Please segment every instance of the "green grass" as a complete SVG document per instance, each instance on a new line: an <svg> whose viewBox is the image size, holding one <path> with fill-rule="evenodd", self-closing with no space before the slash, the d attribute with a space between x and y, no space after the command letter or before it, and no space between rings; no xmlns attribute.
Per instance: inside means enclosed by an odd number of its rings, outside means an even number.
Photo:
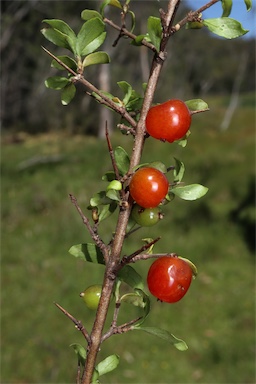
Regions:
<svg viewBox="0 0 256 384"><path fill-rule="evenodd" d="M255 286L255 275L253 254L245 240L240 226L232 219L231 214L247 196L250 180L255 177L255 146L254 105L252 96L241 99L241 107L236 112L228 131L220 133L217 128L224 113L221 100L210 101L211 112L194 117L191 135L186 149L148 139L142 161L162 160L168 165L173 164L173 155L184 161L186 168L185 183L201 183L209 187L209 193L202 199L195 202L187 202L176 199L166 207L164 220L155 227L141 230L125 243L124 253L129 254L141 246L141 238L162 236L155 248L157 252L176 252L191 259L198 267L199 275L182 301L174 305L162 304L152 299L152 311L145 325L150 326L160 326L186 341L189 347L188 351L180 352L161 340L145 334L133 332L113 337L105 342L100 353L101 359L112 353L120 354L120 364L117 370L103 377L102 383L212 383L216 384L255 383L254 338L255 321L253 293ZM91 137L67 137L55 134L28 137L20 144L7 144L3 136L2 153L2 350L1 356L2 370L1 383L74 383L76 371L76 357L69 345L74 342L83 343L82 337L72 324L53 304L55 300L91 329L94 313L87 310L78 294L87 286L101 281L104 268L74 260L68 253L68 249L74 244L90 240L82 221L69 200L68 193L74 193L85 213L91 195L105 186L101 179L104 172L111 169L106 143ZM62 155L61 162L37 165L19 171L20 162L37 156ZM113 137L113 144L131 148L132 140L117 133ZM101 235L107 240L114 227L114 217L102 224ZM151 261L137 263L135 267L145 279ZM126 306L120 320L126 321L136 314L136 310ZM254 212L254 201L244 211L245 223L249 223Z"/></svg>

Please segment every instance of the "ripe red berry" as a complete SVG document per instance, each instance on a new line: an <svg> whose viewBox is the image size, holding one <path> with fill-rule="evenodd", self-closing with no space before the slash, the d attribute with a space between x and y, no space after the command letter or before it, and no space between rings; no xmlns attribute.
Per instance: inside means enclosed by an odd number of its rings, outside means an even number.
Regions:
<svg viewBox="0 0 256 384"><path fill-rule="evenodd" d="M188 290L192 280L193 273L191 268L187 262L178 257L164 256L155 260L148 271L147 282L149 290L153 296L157 297L161 301L169 303L173 303L178 301L185 295Z"/></svg>
<svg viewBox="0 0 256 384"><path fill-rule="evenodd" d="M191 124L191 113L186 104L182 100L173 99L161 104L151 107L148 112L146 119L146 129L150 136L160 140L167 141L171 143L176 140L183 138L189 129Z"/></svg>
<svg viewBox="0 0 256 384"><path fill-rule="evenodd" d="M155 168L151 167L146 167L138 169L132 177L129 187L131 196L135 200L137 204L144 208L153 208L159 205L166 195L167 194L169 185L166 176L160 171Z"/></svg>

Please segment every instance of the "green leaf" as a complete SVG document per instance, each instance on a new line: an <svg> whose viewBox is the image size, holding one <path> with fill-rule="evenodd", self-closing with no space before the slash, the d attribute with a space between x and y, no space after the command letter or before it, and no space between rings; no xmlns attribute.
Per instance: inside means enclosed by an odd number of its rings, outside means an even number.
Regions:
<svg viewBox="0 0 256 384"><path fill-rule="evenodd" d="M99 363L97 364L96 369L98 372L99 376L101 376L112 371L118 366L119 362L119 356L116 354L112 354L114 355L111 355L106 358Z"/></svg>
<svg viewBox="0 0 256 384"><path fill-rule="evenodd" d="M67 23L66 24L63 20L55 19L45 19L42 21L46 23L49 25L54 29L55 29L68 36L72 38L75 38L76 36L74 32Z"/></svg>
<svg viewBox="0 0 256 384"><path fill-rule="evenodd" d="M94 10L90 10L86 9L81 12L81 18L86 21L91 19L97 17L101 19L102 19L102 17L100 13Z"/></svg>
<svg viewBox="0 0 256 384"><path fill-rule="evenodd" d="M120 196L118 190L112 189L108 189L106 193L106 196L112 200L117 201L119 202L120 200Z"/></svg>
<svg viewBox="0 0 256 384"><path fill-rule="evenodd" d="M194 279L198 274L198 272L197 268L194 263L192 263L189 259L181 257L182 256L178 256L179 258L183 260L187 263L188 263L191 269L192 269Z"/></svg>
<svg viewBox="0 0 256 384"><path fill-rule="evenodd" d="M118 146L114 151L114 155L117 166L120 173L123 177L128 171L130 166L130 160L128 155L126 151L120 146Z"/></svg>
<svg viewBox="0 0 256 384"><path fill-rule="evenodd" d="M58 56L56 57L60 60L70 68L74 70L75 72L77 69L77 64L74 59L73 59L66 55L62 56ZM55 60L53 60L51 64L51 67L61 70L67 70L64 67Z"/></svg>
<svg viewBox="0 0 256 384"><path fill-rule="evenodd" d="M110 5L114 7L116 7L120 9L122 9L122 6L118 0L106 0L102 2L100 9L100 11L103 17L104 17L104 10L106 6Z"/></svg>
<svg viewBox="0 0 256 384"><path fill-rule="evenodd" d="M247 10L248 11L250 11L252 7L252 0L244 0Z"/></svg>
<svg viewBox="0 0 256 384"><path fill-rule="evenodd" d="M207 19L203 21L203 24L213 33L217 35L225 38L230 39L236 38L242 36L248 32L248 30L244 30L242 26L238 21L231 18L225 17L221 17L223 18L217 18Z"/></svg>
<svg viewBox="0 0 256 384"><path fill-rule="evenodd" d="M64 87L61 93L61 101L63 105L67 105L71 102L75 95L76 91L76 86L75 88L74 84L71 83Z"/></svg>
<svg viewBox="0 0 256 384"><path fill-rule="evenodd" d="M204 27L203 23L201 22L203 21L194 21L192 22L188 22L186 23L186 27L184 28L189 29L200 29Z"/></svg>
<svg viewBox="0 0 256 384"><path fill-rule="evenodd" d="M75 53L76 40L76 36L73 30L64 21L56 19L46 19L42 21L46 23L52 28L43 28L41 31L45 38L52 42L54 44L61 47L68 49L74 53Z"/></svg>
<svg viewBox="0 0 256 384"><path fill-rule="evenodd" d="M143 100L144 100L142 96L140 94L133 90L129 101L126 105L126 107L127 111L132 112L130 111L136 112L140 112L141 108L142 108Z"/></svg>
<svg viewBox="0 0 256 384"><path fill-rule="evenodd" d="M143 280L141 276L135 271L135 269L128 265L125 265L118 273L118 278L127 284L134 289L137 288L143 290L144 286Z"/></svg>
<svg viewBox="0 0 256 384"><path fill-rule="evenodd" d="M102 180L105 181L111 182L111 181L115 180L115 176L116 178L114 171L108 171L102 176Z"/></svg>
<svg viewBox="0 0 256 384"><path fill-rule="evenodd" d="M107 187L106 191L107 189L107 191L110 190L120 191L122 188L122 183L118 180L112 180Z"/></svg>
<svg viewBox="0 0 256 384"><path fill-rule="evenodd" d="M159 161L154 161L156 162L152 162L147 165L150 167L152 167L162 172L163 173L167 173L167 169L164 163L163 163Z"/></svg>
<svg viewBox="0 0 256 384"><path fill-rule="evenodd" d="M72 346L74 350L78 357L78 365L84 366L85 364L86 355L86 351L84 347L79 344L75 343L74 343L70 345L71 348Z"/></svg>
<svg viewBox="0 0 256 384"><path fill-rule="evenodd" d="M118 205L117 203L113 201L109 204L102 206L99 211L99 222L100 222L107 218L111 215L113 214L116 209Z"/></svg>
<svg viewBox="0 0 256 384"><path fill-rule="evenodd" d="M230 15L232 8L232 1L234 0L221 0L222 2L222 6L223 10L222 17L228 17Z"/></svg>
<svg viewBox="0 0 256 384"><path fill-rule="evenodd" d="M110 62L110 58L106 52L94 52L96 53L92 53L86 56L83 62L83 68L84 68L91 65L100 64L105 64Z"/></svg>
<svg viewBox="0 0 256 384"><path fill-rule="evenodd" d="M98 384L100 383L98 379L99 378L99 374L96 368L95 368L93 372L91 384Z"/></svg>
<svg viewBox="0 0 256 384"><path fill-rule="evenodd" d="M133 12L129 10L128 12L131 17L132 23L130 31L132 33L134 31L135 25L135 20L136 20L134 12Z"/></svg>
<svg viewBox="0 0 256 384"><path fill-rule="evenodd" d="M182 179L184 175L185 170L185 166L183 162L174 157L175 161L175 168L173 172L174 176L174 182L181 182Z"/></svg>
<svg viewBox="0 0 256 384"><path fill-rule="evenodd" d="M145 34L140 34L142 35L137 35L135 39L131 41L131 44L137 46L141 46L142 44L143 39L144 39L149 36Z"/></svg>
<svg viewBox="0 0 256 384"><path fill-rule="evenodd" d="M90 200L90 206L92 207L96 207L100 205L110 204L111 203L111 199L106 196L106 192L105 191L101 191L97 193L93 195L93 196Z"/></svg>
<svg viewBox="0 0 256 384"><path fill-rule="evenodd" d="M148 18L147 25L148 33L151 41L156 48L159 53L160 48L160 44L162 36L162 27L160 18L159 18L151 16Z"/></svg>
<svg viewBox="0 0 256 384"><path fill-rule="evenodd" d="M134 305L134 306L143 308L144 306L143 298L137 294L135 293L127 293L121 297L120 301L122 301L128 304Z"/></svg>
<svg viewBox="0 0 256 384"><path fill-rule="evenodd" d="M123 101L124 105L126 105L130 99L130 98L132 94L132 87L128 82L124 81L119 81L121 82L117 82L118 86L121 88L125 95Z"/></svg>
<svg viewBox="0 0 256 384"><path fill-rule="evenodd" d="M73 256L88 262L96 263L101 264L105 264L105 263L102 252L100 250L95 244L91 243L85 243L81 244L74 245L69 249L69 253Z"/></svg>
<svg viewBox="0 0 256 384"><path fill-rule="evenodd" d="M192 111L203 110L207 110L209 108L207 103L201 99L190 99L192 100L187 100L185 103L191 112Z"/></svg>
<svg viewBox="0 0 256 384"><path fill-rule="evenodd" d="M77 40L76 51L79 56L85 56L95 51L104 41L106 36L105 29L105 25L101 19L97 18L93 18L85 22L81 28L77 36Z"/></svg>
<svg viewBox="0 0 256 384"><path fill-rule="evenodd" d="M70 80L67 78L65 77L55 76L53 77L49 77L49 78L45 80L45 84L47 88L49 88L53 89L58 90L62 89L69 84L70 84Z"/></svg>
<svg viewBox="0 0 256 384"><path fill-rule="evenodd" d="M143 290L135 288L136 289L134 289L138 296L139 295L141 297L142 301L143 315L140 320L137 321L139 322L136 322L136 326L140 326L145 320L147 317L149 313L151 308L150 301L149 297L148 296Z"/></svg>
<svg viewBox="0 0 256 384"><path fill-rule="evenodd" d="M181 187L176 187L172 189L171 188L171 193L172 193L177 196L184 200L195 200L200 198L206 194L208 190L208 188L203 186L199 184L192 184L190 185L189 185Z"/></svg>
<svg viewBox="0 0 256 384"><path fill-rule="evenodd" d="M49 28L44 28L42 29L41 30L42 35L43 34L45 38L54 44L60 47L62 47L68 49L73 52L73 51L71 48L66 35L56 30Z"/></svg>
<svg viewBox="0 0 256 384"><path fill-rule="evenodd" d="M183 351L187 350L188 348L187 344L183 341L184 340L179 339L172 334L165 330L159 328L153 327L143 327L135 325L133 328L133 330L137 330L146 332L152 335L154 335L164 340L165 340L176 347L178 350Z"/></svg>

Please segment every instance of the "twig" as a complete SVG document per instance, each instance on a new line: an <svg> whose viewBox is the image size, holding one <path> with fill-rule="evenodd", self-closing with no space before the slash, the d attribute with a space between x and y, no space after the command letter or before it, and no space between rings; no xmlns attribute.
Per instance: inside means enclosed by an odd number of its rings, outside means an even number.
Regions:
<svg viewBox="0 0 256 384"><path fill-rule="evenodd" d="M120 181L122 180L121 176L120 176L119 172L115 158L113 149L112 144L110 139L108 130L107 125L107 121L106 123L105 132L108 148L112 164L113 169L115 174L116 179ZM123 202L125 198L125 192L122 185L122 189L120 191L120 196Z"/></svg>
<svg viewBox="0 0 256 384"><path fill-rule="evenodd" d="M80 384L81 371L80 362L78 362L77 370L76 383L76 384Z"/></svg>
<svg viewBox="0 0 256 384"><path fill-rule="evenodd" d="M119 128L122 132L122 130L127 132L125 133L127 134L131 133L134 137L136 133L136 132L134 128L126 126L126 125L121 123L116 126Z"/></svg>
<svg viewBox="0 0 256 384"><path fill-rule="evenodd" d="M125 333L131 330L132 330L132 326L142 318L143 317L138 317L128 322L116 327L110 328L108 332L105 333L102 337L102 342L106 340L108 338L115 334L120 334Z"/></svg>
<svg viewBox="0 0 256 384"><path fill-rule="evenodd" d="M124 107L120 106L113 101L112 100L87 80L86 80L82 74L78 73L77 73L70 68L53 54L44 47L42 45L42 49L50 56L55 60L64 68L75 77L72 78L73 82L79 82L96 94L103 100L104 100L104 104L122 116L131 126L135 128L137 123L136 122L130 115L126 110ZM97 99L97 101L99 101L100 102L101 101Z"/></svg>
<svg viewBox="0 0 256 384"><path fill-rule="evenodd" d="M118 270L120 269L125 265L129 263L134 262L134 258L138 255L150 248L153 245L160 240L160 236L152 241L146 244L136 251L135 252L128 256L124 256L121 261L119 265L118 266Z"/></svg>
<svg viewBox="0 0 256 384"><path fill-rule="evenodd" d="M106 18L104 18L103 21L115 29L122 33L122 35L124 35L132 39L133 40L134 40L138 37L136 35L130 32L125 28L119 26L113 22L113 21ZM156 50L155 46L151 43L147 42L144 38L141 42L141 44L152 50L154 52L156 52Z"/></svg>
<svg viewBox="0 0 256 384"><path fill-rule="evenodd" d="M112 164L113 169L115 174L116 179L119 180L121 179L119 172L114 155L114 153L111 141L109 135L108 129L107 126L107 121L106 123L105 130L105 134L107 142L109 152Z"/></svg>
<svg viewBox="0 0 256 384"><path fill-rule="evenodd" d="M83 326L82 322L74 317L66 310L61 306L58 303L54 302L55 306L56 306L72 321L75 325L78 330L81 331L81 332L89 344L91 343L91 339L89 334L85 327Z"/></svg>
<svg viewBox="0 0 256 384"><path fill-rule="evenodd" d="M199 110L190 111L191 115L199 113L206 112L210 110L209 108L205 108L207 109Z"/></svg>
<svg viewBox="0 0 256 384"><path fill-rule="evenodd" d="M101 250L103 253L103 257L104 255L105 262L107 262L108 256L108 248L107 246L100 237L97 232L97 225L94 226L94 230L93 228L90 224L89 220L83 213L80 207L77 202L77 199L71 194L69 194L72 204L73 203L81 217L84 224L85 224L92 239L95 243Z"/></svg>
<svg viewBox="0 0 256 384"><path fill-rule="evenodd" d="M178 254L176 253L170 253L152 254L147 254L149 253L144 254L140 253L141 254L136 255L127 261L126 263L133 263L142 260L146 260L152 258L158 258L166 256L171 257L178 257Z"/></svg>
<svg viewBox="0 0 256 384"><path fill-rule="evenodd" d="M191 12L188 13L188 15L177 23L174 30L173 29L173 33L177 32L180 28L184 26L188 21L192 21L197 20L199 14L209 8L216 3L220 1L221 0L211 0L210 2L201 7L195 11ZM179 28L176 27L179 26Z"/></svg>

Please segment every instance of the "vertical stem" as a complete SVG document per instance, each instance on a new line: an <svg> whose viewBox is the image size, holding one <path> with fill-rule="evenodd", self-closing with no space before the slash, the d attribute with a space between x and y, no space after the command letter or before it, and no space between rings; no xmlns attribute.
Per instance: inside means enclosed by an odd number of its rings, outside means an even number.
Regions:
<svg viewBox="0 0 256 384"><path fill-rule="evenodd" d="M129 200L126 208L121 208L119 214L115 234L112 245L111 250L105 272L101 297L91 335L91 341L88 347L88 353L84 370L81 382L81 384L90 384L93 373L98 352L100 347L103 330L107 315L110 301L115 280L115 274L116 266L119 264L128 221L133 203ZM164 61L165 54L164 50L168 41L168 36L161 45L162 52L155 54L152 64L151 72L149 78L139 121L137 125L134 145L130 163L130 172L133 167L139 165L143 149L145 134L145 121L147 113L152 103L158 80ZM171 21L177 5L180 0L169 0L168 10L165 16L165 24Z"/></svg>

